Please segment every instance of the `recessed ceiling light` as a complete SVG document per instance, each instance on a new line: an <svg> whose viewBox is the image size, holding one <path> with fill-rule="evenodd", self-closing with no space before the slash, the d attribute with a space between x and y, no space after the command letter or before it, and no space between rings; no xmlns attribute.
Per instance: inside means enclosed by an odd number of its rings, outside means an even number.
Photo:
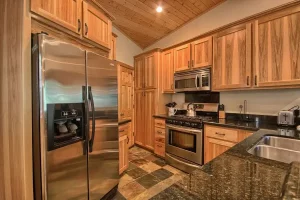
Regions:
<svg viewBox="0 0 300 200"><path fill-rule="evenodd" d="M158 6L156 9L156 11L159 13L163 11L161 10L163 10L161 6Z"/></svg>

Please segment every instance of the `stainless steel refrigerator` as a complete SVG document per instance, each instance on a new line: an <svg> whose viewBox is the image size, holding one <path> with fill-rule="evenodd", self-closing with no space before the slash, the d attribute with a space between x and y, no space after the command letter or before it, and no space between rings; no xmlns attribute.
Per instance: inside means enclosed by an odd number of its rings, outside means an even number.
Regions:
<svg viewBox="0 0 300 200"><path fill-rule="evenodd" d="M118 119L118 99L117 66L115 62L71 44L52 38L44 34L34 34L32 38L32 65L33 107L33 144L34 188L35 199L61 200L70 199L74 200L81 199L109 199L116 193L119 180Z"/></svg>

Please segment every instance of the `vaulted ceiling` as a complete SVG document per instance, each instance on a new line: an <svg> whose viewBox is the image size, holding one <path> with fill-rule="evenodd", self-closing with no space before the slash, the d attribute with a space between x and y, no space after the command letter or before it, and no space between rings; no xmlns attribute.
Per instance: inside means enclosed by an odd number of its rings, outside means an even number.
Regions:
<svg viewBox="0 0 300 200"><path fill-rule="evenodd" d="M226 0L97 0L99 3L117 19L112 23L120 30L133 40L137 44L141 47L145 48L171 32L177 29L186 23ZM156 8L160 5L164 10L160 13L156 12Z"/></svg>

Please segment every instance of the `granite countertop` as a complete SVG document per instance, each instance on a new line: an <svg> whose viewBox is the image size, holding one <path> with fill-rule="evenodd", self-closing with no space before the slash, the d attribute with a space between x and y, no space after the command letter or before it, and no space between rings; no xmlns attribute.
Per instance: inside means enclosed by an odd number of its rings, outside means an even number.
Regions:
<svg viewBox="0 0 300 200"><path fill-rule="evenodd" d="M234 120L214 120L216 121L205 122L206 124L251 130L254 130L253 134L241 142L237 144L219 156L194 171L184 179L175 184L179 186L186 192L202 198L199 199L288 199L300 199L300 163L294 162L289 164L252 155L247 151L252 147L259 142L262 137L270 135L287 137L296 139L300 139L299 133L293 128L281 128L274 124L249 122L248 123ZM173 118L166 115L155 115L154 117L169 119Z"/></svg>

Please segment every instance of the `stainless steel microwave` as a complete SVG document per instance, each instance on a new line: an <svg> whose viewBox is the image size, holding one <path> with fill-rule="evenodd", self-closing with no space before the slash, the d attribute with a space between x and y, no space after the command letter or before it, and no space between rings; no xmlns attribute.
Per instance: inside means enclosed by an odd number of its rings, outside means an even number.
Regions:
<svg viewBox="0 0 300 200"><path fill-rule="evenodd" d="M205 68L207 69L202 69L184 72L178 72L174 74L174 78L175 92L195 91L210 91L211 89L211 75L210 68Z"/></svg>

